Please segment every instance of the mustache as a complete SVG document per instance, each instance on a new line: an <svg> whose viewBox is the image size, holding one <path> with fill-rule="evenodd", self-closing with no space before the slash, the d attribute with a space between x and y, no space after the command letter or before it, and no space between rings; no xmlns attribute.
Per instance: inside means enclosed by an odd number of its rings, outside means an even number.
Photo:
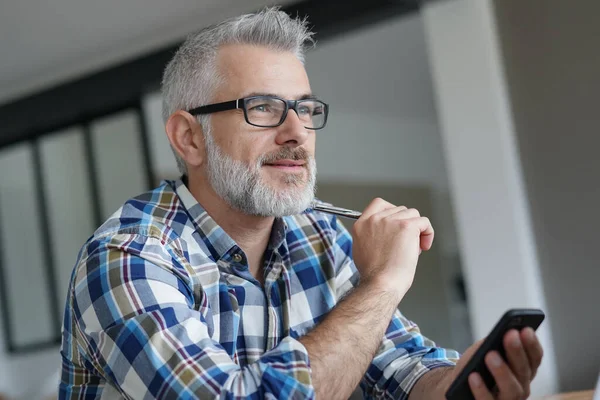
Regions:
<svg viewBox="0 0 600 400"><path fill-rule="evenodd" d="M262 155L259 160L259 165L269 164L277 161L286 159L291 160L303 160L307 161L312 157L307 150L303 148L295 148L285 147L280 150Z"/></svg>

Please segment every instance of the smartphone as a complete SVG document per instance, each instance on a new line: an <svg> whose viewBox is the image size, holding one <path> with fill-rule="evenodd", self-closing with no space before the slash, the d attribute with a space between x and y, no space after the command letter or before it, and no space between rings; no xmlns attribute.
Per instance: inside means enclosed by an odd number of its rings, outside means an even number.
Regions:
<svg viewBox="0 0 600 400"><path fill-rule="evenodd" d="M503 339L508 330L515 329L519 331L526 327L530 327L536 330L545 318L543 311L538 309L510 309L503 315L490 333L466 365L459 375L453 382L446 393L446 400L470 400L474 399L468 381L468 376L473 372L477 372L481 375L482 379L489 390L494 390L495 382L493 377L485 365L484 358L487 353L494 350L499 352L503 359L507 361L503 344Z"/></svg>

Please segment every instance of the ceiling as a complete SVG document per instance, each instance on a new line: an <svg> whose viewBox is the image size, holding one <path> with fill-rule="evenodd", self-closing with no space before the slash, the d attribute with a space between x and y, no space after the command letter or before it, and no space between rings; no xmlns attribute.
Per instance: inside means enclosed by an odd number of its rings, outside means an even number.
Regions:
<svg viewBox="0 0 600 400"><path fill-rule="evenodd" d="M86 1L76 0L0 0L0 105L96 71L104 69L178 42L190 32L228 17L255 10L267 5L278 4L285 5L298 0L118 0ZM355 31L334 39L321 42L307 59L307 67L314 87L322 95L337 101L335 107L429 121L435 114L423 23L418 13Z"/></svg>
<svg viewBox="0 0 600 400"><path fill-rule="evenodd" d="M179 41L187 34L201 27L227 17L255 10L265 5L293 3L293 0L268 1L264 0L119 0L86 1L76 0L0 0L0 103L4 103L31 93L132 58Z"/></svg>

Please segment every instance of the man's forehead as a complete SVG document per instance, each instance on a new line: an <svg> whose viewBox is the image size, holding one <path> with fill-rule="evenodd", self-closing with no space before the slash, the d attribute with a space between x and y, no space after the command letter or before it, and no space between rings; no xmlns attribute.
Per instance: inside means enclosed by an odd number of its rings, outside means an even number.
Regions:
<svg viewBox="0 0 600 400"><path fill-rule="evenodd" d="M220 89L222 93L239 98L260 95L272 95L288 99L300 99L313 97L306 71L303 64L294 53L274 50L266 47L245 45L228 45L221 48L217 64L223 83Z"/></svg>

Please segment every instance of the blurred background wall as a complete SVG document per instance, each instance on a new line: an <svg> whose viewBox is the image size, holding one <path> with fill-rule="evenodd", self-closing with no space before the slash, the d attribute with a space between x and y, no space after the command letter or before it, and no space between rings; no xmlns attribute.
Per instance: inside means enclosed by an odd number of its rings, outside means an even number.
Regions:
<svg viewBox="0 0 600 400"><path fill-rule="evenodd" d="M535 395L593 387L600 368L600 347L594 339L600 327L597 256L592 251L597 236L600 158L595 155L600 123L597 109L600 32L594 21L599 3L589 0L568 3L557 0L440 0L431 2L399 1L386 8L351 2L299 2L315 15L340 15L318 23L318 47L307 55L307 68L314 92L332 105L330 123L317 139L318 191L343 206L358 207L381 192L409 201L429 214L437 230L435 251L423 257L414 287L400 309L423 328L424 333L443 345L463 351L474 339L484 336L507 307L543 307L549 318L540 331L548 353L534 389ZM54 377L59 365L57 338L68 278L78 250L93 229L125 199L177 174L160 115L159 72L170 54L160 49L178 42L185 34L221 19L274 3L265 1L135 2L95 5L62 0L33 11L23 2L4 7L0 17L0 49L11 56L0 67L0 275L0 391L23 398L41 397L40 390ZM129 65L130 83L152 75L129 103L109 107L128 82L103 81L106 90L84 92L100 112L88 109L42 126L35 125L36 110L55 93L83 85ZM367 189L366 199L341 195ZM77 97L63 108L77 110ZM297 2L278 2L292 8Z"/></svg>
<svg viewBox="0 0 600 400"><path fill-rule="evenodd" d="M597 252L600 221L600 72L600 2L592 1L560 2L497 0L495 4L500 42L503 53L513 118L527 190L548 310L552 313L551 325L554 338L560 382L567 389L590 387L600 368L600 313L599 307L600 259Z"/></svg>

